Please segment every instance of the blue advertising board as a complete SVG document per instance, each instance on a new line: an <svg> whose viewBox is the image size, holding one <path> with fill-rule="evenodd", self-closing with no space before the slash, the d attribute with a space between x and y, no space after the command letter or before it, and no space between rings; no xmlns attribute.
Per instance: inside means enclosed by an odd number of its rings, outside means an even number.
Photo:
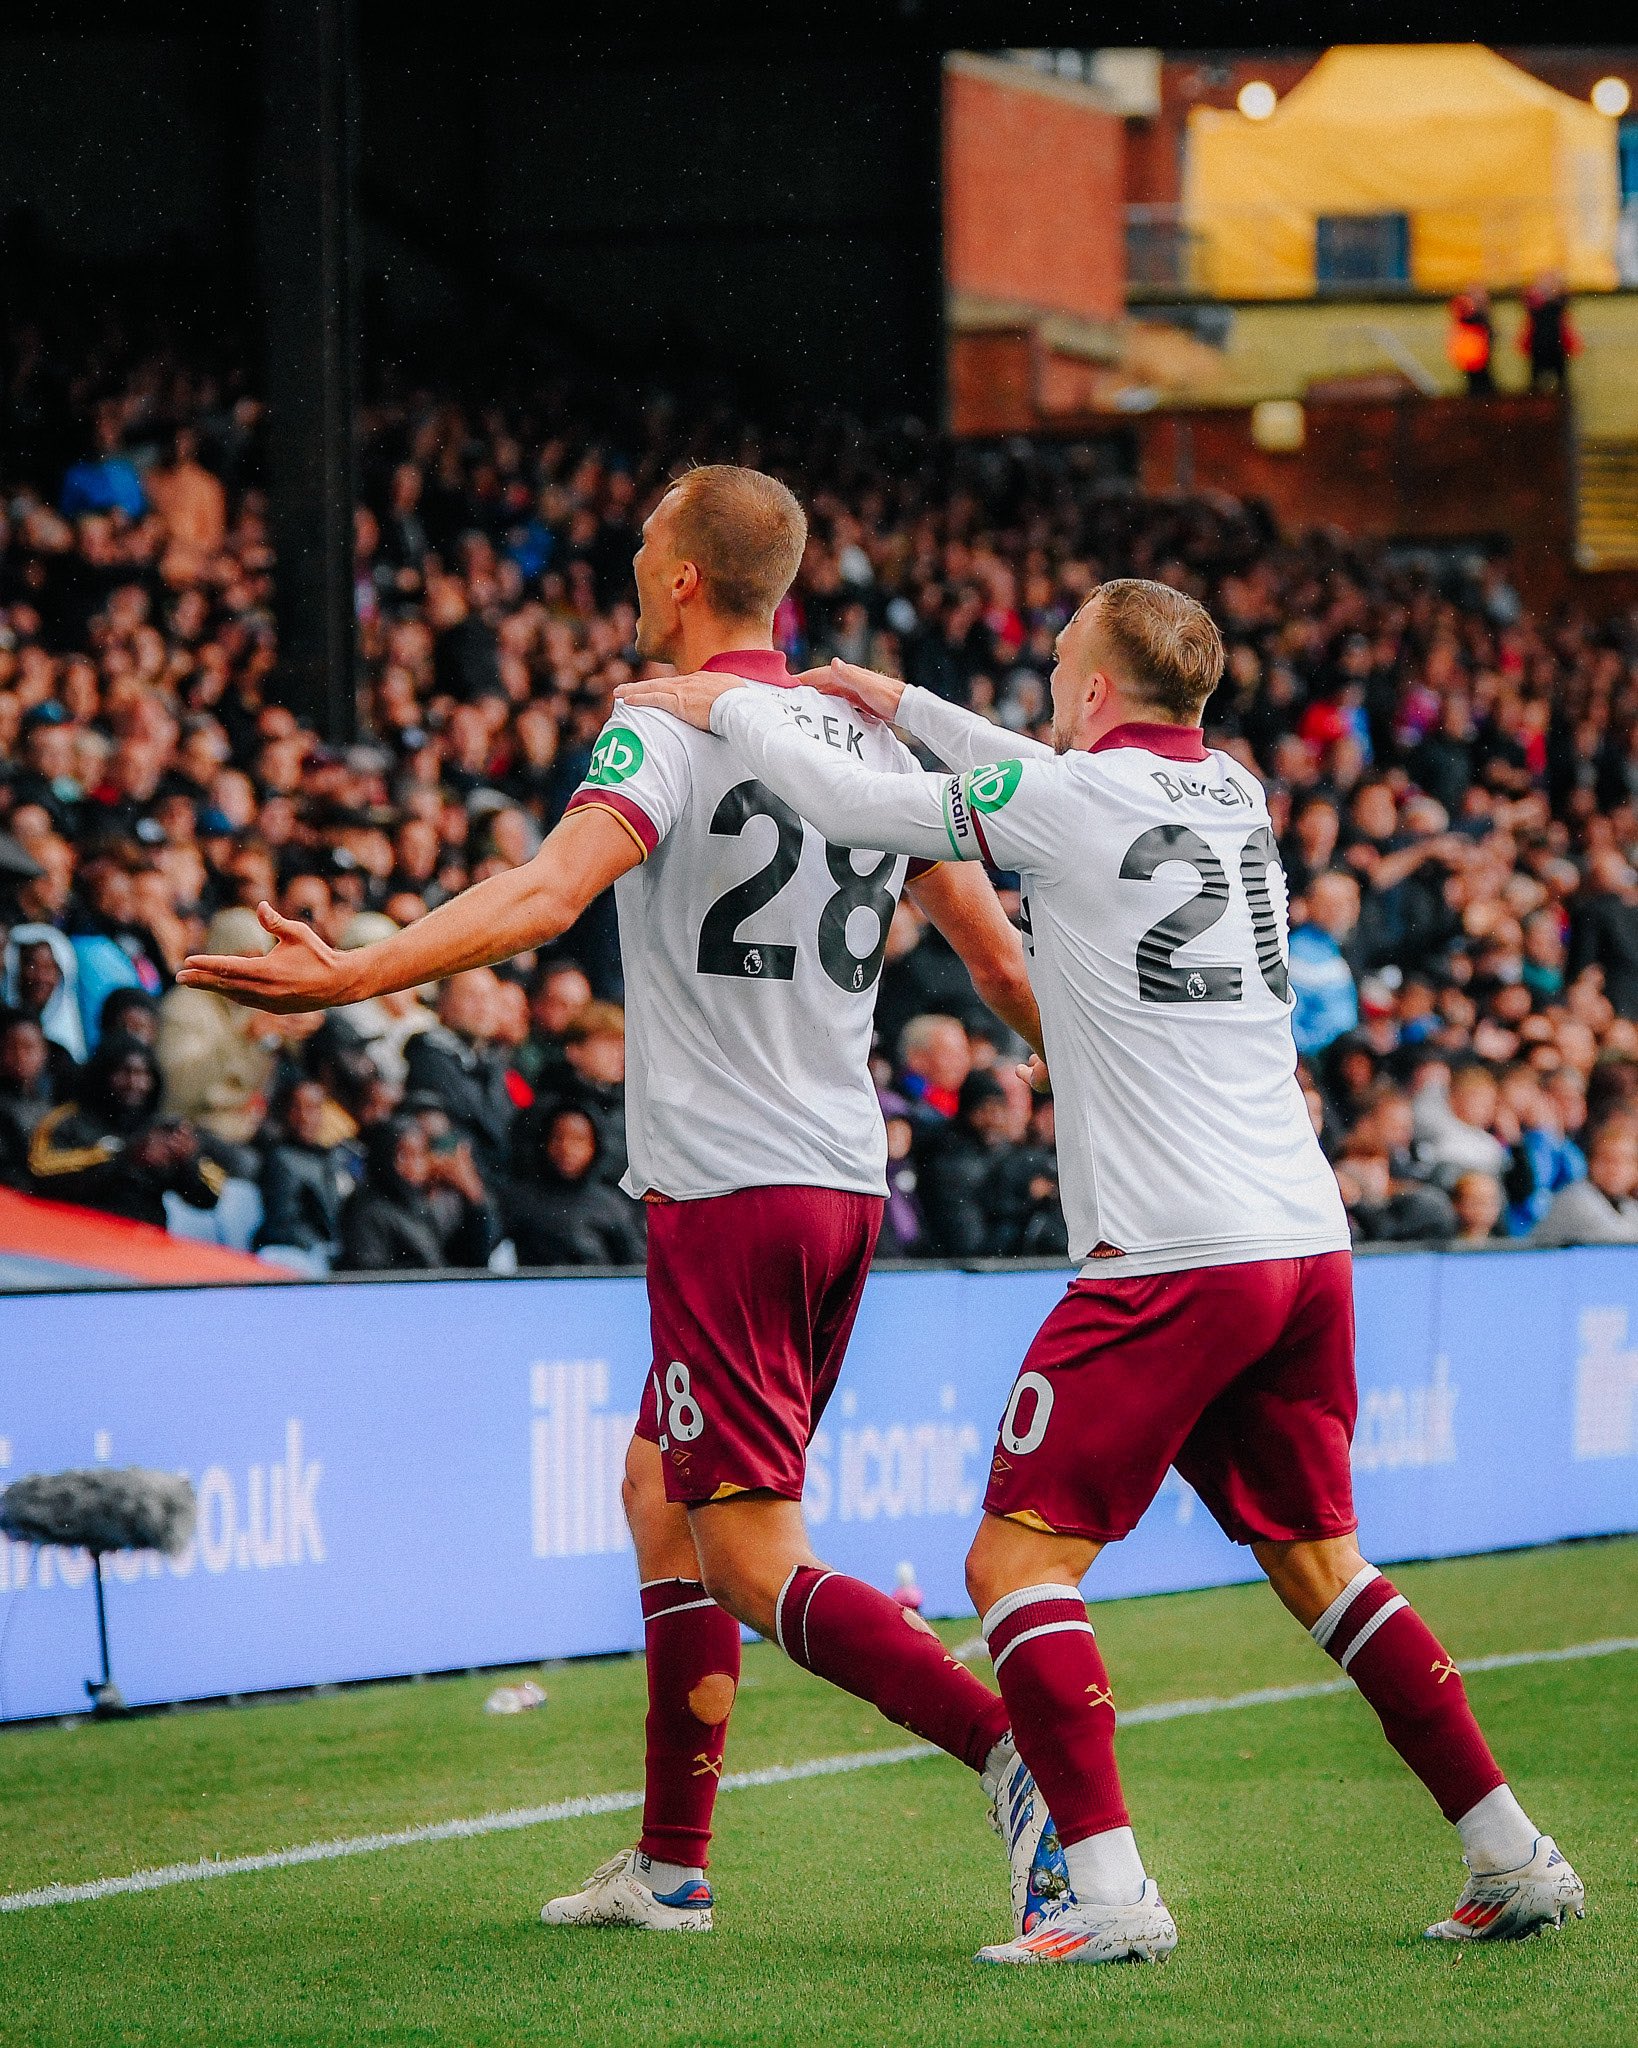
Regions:
<svg viewBox="0 0 1638 2048"><path fill-rule="evenodd" d="M0 1478L104 1461L186 1471L200 1494L199 1532L184 1557L110 1557L108 1599L117 1678L134 1704L626 1649L642 1641L635 1578L618 1495L623 1456L648 1363L648 1320L640 1279L454 1280L11 1297L0 1300ZM1385 1562L1638 1528L1638 1250L1391 1256L1357 1264L1361 1402L1354 1468L1365 1549ZM961 1561L977 1517L995 1425L1026 1341L1066 1284L1063 1272L881 1272L870 1282L844 1378L812 1449L807 1507L816 1545L829 1562L885 1586L909 1562L934 1614L966 1612ZM79 1711L96 1658L89 1558L0 1540L0 1720ZM1104 1554L1087 1585L1092 1597L1181 1589L1255 1576L1175 1473L1134 1536Z"/></svg>

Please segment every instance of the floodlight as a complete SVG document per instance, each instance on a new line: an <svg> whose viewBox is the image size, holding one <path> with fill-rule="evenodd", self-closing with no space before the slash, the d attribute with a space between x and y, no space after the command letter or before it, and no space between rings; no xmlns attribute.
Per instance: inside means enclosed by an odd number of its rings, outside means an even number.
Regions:
<svg viewBox="0 0 1638 2048"><path fill-rule="evenodd" d="M1274 112L1277 102L1277 96L1272 85L1265 80L1253 80L1247 82L1239 91L1236 103L1240 112L1248 119L1260 121L1268 118Z"/></svg>
<svg viewBox="0 0 1638 2048"><path fill-rule="evenodd" d="M1603 115L1615 118L1625 115L1631 103L1631 91L1625 80L1614 75L1601 78L1592 88L1591 102L1595 110Z"/></svg>

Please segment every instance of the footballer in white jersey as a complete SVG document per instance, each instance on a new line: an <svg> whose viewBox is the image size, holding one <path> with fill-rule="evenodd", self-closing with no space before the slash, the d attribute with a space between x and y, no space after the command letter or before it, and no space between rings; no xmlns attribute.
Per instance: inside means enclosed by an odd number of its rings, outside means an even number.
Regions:
<svg viewBox="0 0 1638 2048"><path fill-rule="evenodd" d="M635 708L617 712L598 740L589 773L568 808L609 810L631 831L646 857L615 884L624 971L628 1042L626 1191L691 1200L756 1186L804 1185L885 1197L886 1133L868 1066L876 994L891 920L910 867L922 873L930 863L833 846L712 738L662 712ZM800 684L777 652L753 650L719 655L707 667L736 674L781 706L805 742L874 772L906 774L919 766L889 728L837 699Z"/></svg>

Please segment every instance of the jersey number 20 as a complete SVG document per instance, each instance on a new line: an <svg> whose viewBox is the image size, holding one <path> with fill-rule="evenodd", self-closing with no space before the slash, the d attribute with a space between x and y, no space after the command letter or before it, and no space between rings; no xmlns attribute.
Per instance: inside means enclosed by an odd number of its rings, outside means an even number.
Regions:
<svg viewBox="0 0 1638 2048"><path fill-rule="evenodd" d="M773 901L792 879L800 862L805 828L801 817L781 798L753 779L730 789L720 801L709 826L714 835L739 836L753 817L766 816L775 822L778 837L771 859L750 877L726 891L709 909L701 926L697 955L698 973L786 982L794 977L798 948L793 944L745 939L738 931L744 921ZM881 966L896 899L886 886L897 856L885 854L875 867L861 874L853 868L851 851L826 844L826 860L837 888L821 911L817 934L819 960L827 976L844 992L859 992L873 985ZM854 954L846 938L850 914L857 909L867 909L877 918L877 939L868 954Z"/></svg>
<svg viewBox="0 0 1638 2048"><path fill-rule="evenodd" d="M1136 959L1140 999L1158 1003L1235 1002L1242 999L1241 967L1207 962L1191 967L1177 964L1176 951L1217 924L1228 904L1231 886L1222 864L1204 837L1184 825L1168 824L1146 830L1128 849L1120 869L1121 879L1150 881L1161 866L1175 861L1193 867L1201 883L1197 893L1151 927L1138 941ZM1251 911L1258 967L1266 987L1281 1002L1289 999L1289 979L1268 884L1268 869L1279 864L1278 850L1270 828L1261 825L1243 842L1239 862L1240 879Z"/></svg>

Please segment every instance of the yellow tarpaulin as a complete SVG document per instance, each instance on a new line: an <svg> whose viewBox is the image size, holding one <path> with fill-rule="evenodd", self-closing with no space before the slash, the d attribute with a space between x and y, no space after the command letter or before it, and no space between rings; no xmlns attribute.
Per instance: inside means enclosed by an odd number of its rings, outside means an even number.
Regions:
<svg viewBox="0 0 1638 2048"><path fill-rule="evenodd" d="M1575 290L1612 289L1618 282L1614 253L1619 204L1616 123L1478 45L1340 47L1330 50L1263 122L1229 111L1196 108L1188 118L1184 223L1196 236L1198 283L1209 293L1230 298L1299 297L1316 290L1317 221L1321 216L1403 214L1409 217L1410 284L1422 292L1451 293L1476 282L1515 287L1544 272L1559 271Z"/></svg>

